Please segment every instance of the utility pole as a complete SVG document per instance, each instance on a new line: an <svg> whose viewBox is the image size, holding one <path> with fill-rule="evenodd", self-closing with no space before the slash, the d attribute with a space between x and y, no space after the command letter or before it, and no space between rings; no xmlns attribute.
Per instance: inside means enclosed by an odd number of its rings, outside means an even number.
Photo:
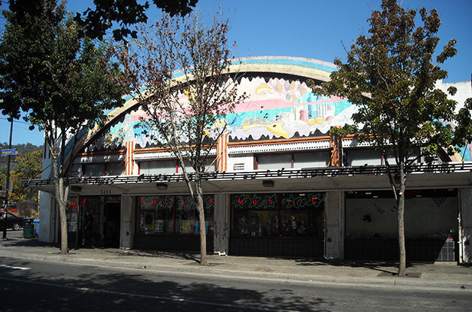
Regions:
<svg viewBox="0 0 472 312"><path fill-rule="evenodd" d="M8 155L7 166L6 186L5 197L4 217L3 238L5 241L7 238L7 216L9 200L10 178L10 177L11 155ZM9 148L11 151L12 145L13 122L13 117L10 116L10 123L9 144Z"/></svg>

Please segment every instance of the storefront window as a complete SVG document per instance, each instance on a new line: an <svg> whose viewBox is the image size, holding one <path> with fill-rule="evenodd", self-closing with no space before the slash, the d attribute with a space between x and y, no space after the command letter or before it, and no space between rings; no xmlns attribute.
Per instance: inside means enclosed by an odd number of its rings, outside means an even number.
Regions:
<svg viewBox="0 0 472 312"><path fill-rule="evenodd" d="M78 200L75 196L68 201L66 212L67 224L68 232L77 232L78 228Z"/></svg>
<svg viewBox="0 0 472 312"><path fill-rule="evenodd" d="M231 196L231 204L233 213L232 228L232 235L235 237L269 237L322 235L323 223L323 193L292 193L274 194L235 194Z"/></svg>
<svg viewBox="0 0 472 312"><path fill-rule="evenodd" d="M198 213L195 204L189 195L163 195L161 196L141 196L137 198L137 203L139 216L139 229L142 234L162 234L167 233L172 234L199 234L199 229ZM212 231L213 227L213 221L214 199L213 195L204 195L205 220L207 232Z"/></svg>

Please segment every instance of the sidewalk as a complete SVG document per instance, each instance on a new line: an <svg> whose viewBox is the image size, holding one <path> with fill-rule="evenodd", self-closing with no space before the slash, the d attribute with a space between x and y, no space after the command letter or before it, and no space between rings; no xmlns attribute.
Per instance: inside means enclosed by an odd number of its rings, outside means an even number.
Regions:
<svg viewBox="0 0 472 312"><path fill-rule="evenodd" d="M345 285L355 285L363 287L389 287L452 290L472 292L472 267L459 266L454 263L440 263L432 264L416 263L406 269L409 277L399 278L394 275L396 268L392 264L371 262L365 263L316 261L300 259L280 259L256 257L218 256L209 255L209 266L203 267L199 265L194 255L162 252L154 253L131 250L127 251L118 249L85 249L73 250L66 257L60 254L58 248L43 244L36 241L23 239L9 231L11 239L0 242L0 257L9 257L26 260L32 260L54 262L64 262L83 265L90 265L116 268L146 270L166 274L202 276L207 277L239 279L288 281L297 283L315 283Z"/></svg>

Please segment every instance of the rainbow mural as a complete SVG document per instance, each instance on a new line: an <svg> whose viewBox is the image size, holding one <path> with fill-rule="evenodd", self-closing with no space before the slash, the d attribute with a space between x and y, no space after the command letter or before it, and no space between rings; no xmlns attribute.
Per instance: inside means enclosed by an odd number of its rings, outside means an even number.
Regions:
<svg viewBox="0 0 472 312"><path fill-rule="evenodd" d="M249 78L242 78L237 91L246 94L246 100L236 105L234 111L224 117L228 126L230 140L254 140L313 136L327 133L332 126L342 126L351 121L351 116L354 111L354 106L346 100L338 97L322 97L314 94L304 81L279 78L265 78L256 76ZM127 141L134 140L139 147L146 147L156 145L153 141L143 133L142 120L147 118L144 110L138 109L125 114L121 119L110 126L93 144L91 150L114 149L121 147Z"/></svg>

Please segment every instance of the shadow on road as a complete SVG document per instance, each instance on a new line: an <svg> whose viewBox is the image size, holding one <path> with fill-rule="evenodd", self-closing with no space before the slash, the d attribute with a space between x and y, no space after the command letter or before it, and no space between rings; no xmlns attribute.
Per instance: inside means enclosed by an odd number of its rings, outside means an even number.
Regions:
<svg viewBox="0 0 472 312"><path fill-rule="evenodd" d="M335 305L315 296L303 297L295 294L293 290L287 289L253 290L246 284L242 283L232 287L219 285L211 282L192 282L192 280L181 278L168 278L148 275L144 272L140 274L121 272L90 272L68 276L66 272L57 274L38 273L31 271L27 274L20 274L16 271L0 269L0 279L4 290L8 292L10 303L4 311L118 311L260 311L307 311L330 312L328 308ZM8 264L20 267L26 267L31 264L27 261L13 261ZM29 300L20 300L27 292Z"/></svg>

